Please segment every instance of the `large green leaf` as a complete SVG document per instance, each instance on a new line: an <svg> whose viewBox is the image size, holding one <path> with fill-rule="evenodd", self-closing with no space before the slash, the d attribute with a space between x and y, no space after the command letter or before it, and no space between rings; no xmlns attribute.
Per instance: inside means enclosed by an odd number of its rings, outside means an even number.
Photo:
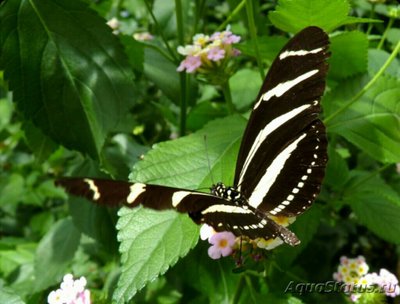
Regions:
<svg viewBox="0 0 400 304"><path fill-rule="evenodd" d="M270 65L281 49L287 41L286 37L280 36L261 36L257 38L257 42L258 46L262 59L270 63ZM254 42L251 40L247 40L242 42L236 46L243 54L249 56L256 57Z"/></svg>
<svg viewBox="0 0 400 304"><path fill-rule="evenodd" d="M371 177L365 172L357 172L357 174L353 179L349 186L343 199L346 203L350 205L360 223L364 225L373 232L383 239L396 244L400 244L400 227L399 223L400 213L400 195L381 179L377 177L365 180L366 177ZM358 186L352 186L358 183Z"/></svg>
<svg viewBox="0 0 400 304"><path fill-rule="evenodd" d="M189 250L197 243L198 237L198 229L187 216L177 215L173 210L160 212L142 208L137 208L132 210L124 208L119 211L120 218L117 227L119 231L118 238L121 243L120 250L121 254L122 270L121 276L118 282L118 286L112 298L119 303L127 302L135 295L137 291L145 286L145 284L162 274L172 265L176 263L179 257L186 255Z"/></svg>
<svg viewBox="0 0 400 304"><path fill-rule="evenodd" d="M400 81L387 77L381 77L373 87L361 98L342 113L328 122L328 130L342 136L360 148L373 158L382 162L391 163L400 162ZM352 86L352 82L341 83L336 91L330 97L328 102L342 107L348 100L343 100L343 92L349 91L347 87Z"/></svg>
<svg viewBox="0 0 400 304"><path fill-rule="evenodd" d="M318 26L329 32L344 22L350 9L350 6L347 0L279 0L276 10L269 13L269 18L274 25L282 30L293 33L297 32L303 28L311 25Z"/></svg>
<svg viewBox="0 0 400 304"><path fill-rule="evenodd" d="M54 284L61 279L66 270L66 267L74 256L80 241L80 232L75 227L71 219L63 219L54 225L40 242L36 251L35 266L35 289L38 291L42 290Z"/></svg>
<svg viewBox="0 0 400 304"><path fill-rule="evenodd" d="M365 72L367 68L367 55L368 41L366 35L357 31L350 32L346 32L331 38L331 43L330 50L332 54L330 61L329 76L335 78L344 78L356 75L357 74Z"/></svg>
<svg viewBox="0 0 400 304"><path fill-rule="evenodd" d="M20 297L17 292L16 292L10 288L1 288L0 293L0 303L15 304L23 304L25 303Z"/></svg>
<svg viewBox="0 0 400 304"><path fill-rule="evenodd" d="M391 54L385 51L386 50L378 49L369 49L368 52L368 68L369 74L374 75L375 75L388 59L390 55ZM400 64L398 59L394 57L394 59L385 71L385 73L394 77L400 78Z"/></svg>
<svg viewBox="0 0 400 304"><path fill-rule="evenodd" d="M144 160L137 164L131 176L132 180L156 184L174 186L189 189L198 189L200 184L210 187L211 181L210 168L212 173L213 182L220 181L232 183L234 167L241 136L245 125L245 120L239 116L233 116L211 122L201 130L191 135L176 140L158 144L150 152L145 155ZM120 250L122 254L122 273L114 298L118 302L129 299L148 282L164 272L177 261L179 257L184 256L197 243L198 235L198 227L185 215L181 215L174 212L160 212L144 209L122 209L117 227L119 231L118 236L121 243ZM208 168L207 156L211 164Z"/></svg>
<svg viewBox="0 0 400 304"><path fill-rule="evenodd" d="M259 73L253 70L247 69L242 69L236 73L229 79L229 83L231 88L232 100L237 109L241 110L245 109L247 110L254 102L257 96L259 90L262 84L262 80Z"/></svg>
<svg viewBox="0 0 400 304"><path fill-rule="evenodd" d="M97 157L107 134L116 124L127 109L134 94L133 77L120 44L104 21L82 1L44 0L6 1L0 11L0 49L2 49L0 65L5 71L5 77L8 81L19 110L48 136L66 146L89 154L93 157Z"/></svg>
<svg viewBox="0 0 400 304"><path fill-rule="evenodd" d="M169 60L166 56L156 49L148 47L144 48L144 73L148 79L154 82L157 86L168 98L176 103L179 103L180 89L179 75L176 70L177 66Z"/></svg>

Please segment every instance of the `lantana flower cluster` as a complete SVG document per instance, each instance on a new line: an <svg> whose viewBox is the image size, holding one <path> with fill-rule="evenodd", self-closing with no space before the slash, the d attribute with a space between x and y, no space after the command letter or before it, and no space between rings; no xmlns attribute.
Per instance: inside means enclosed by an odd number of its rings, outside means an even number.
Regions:
<svg viewBox="0 0 400 304"><path fill-rule="evenodd" d="M229 64L230 58L238 56L241 52L239 50L233 47L233 45L239 42L241 38L237 35L235 35L228 29L221 32L216 32L210 36L201 33L194 36L192 40L192 44L177 47L178 53L185 56L184 60L182 61L177 69L180 72L185 71L188 73L193 73L197 72L203 75L212 83L217 84L221 84L221 81L225 81L230 75L231 71Z"/></svg>
<svg viewBox="0 0 400 304"><path fill-rule="evenodd" d="M258 260L261 256L257 250L259 249L271 250L284 243L279 237L271 239L257 238L255 240L245 237L236 237L233 233L228 231L216 232L211 226L205 224L201 227L200 234L201 240L207 240L211 245L208 250L208 255L213 259L217 259L228 256L233 255L239 251L240 251L238 264L242 263L243 256L250 250L251 255L254 260ZM272 220L285 227L294 222L296 218L280 217L272 217Z"/></svg>
<svg viewBox="0 0 400 304"><path fill-rule="evenodd" d="M90 297L90 291L84 288L87 283L86 278L82 277L74 281L72 274L67 274L63 277L63 281L60 285L60 288L56 290L51 292L48 297L48 304L91 304Z"/></svg>
<svg viewBox="0 0 400 304"><path fill-rule="evenodd" d="M366 262L364 256L359 256L356 258L349 258L343 255L340 259L340 264L337 271L333 275L334 279L339 282L343 282L346 286L345 290L349 295L352 301L357 303L365 296L373 301L373 295L378 296L383 293L387 296L391 297L395 297L400 294L400 290L396 276L385 269L380 269L379 274L375 272L369 273L369 266Z"/></svg>

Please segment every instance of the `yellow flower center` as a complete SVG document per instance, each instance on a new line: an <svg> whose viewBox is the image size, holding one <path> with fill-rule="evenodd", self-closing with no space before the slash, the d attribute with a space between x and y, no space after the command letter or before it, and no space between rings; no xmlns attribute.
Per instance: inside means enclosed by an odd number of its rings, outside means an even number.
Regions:
<svg viewBox="0 0 400 304"><path fill-rule="evenodd" d="M228 243L226 239L223 239L219 241L219 246L222 248L227 247Z"/></svg>

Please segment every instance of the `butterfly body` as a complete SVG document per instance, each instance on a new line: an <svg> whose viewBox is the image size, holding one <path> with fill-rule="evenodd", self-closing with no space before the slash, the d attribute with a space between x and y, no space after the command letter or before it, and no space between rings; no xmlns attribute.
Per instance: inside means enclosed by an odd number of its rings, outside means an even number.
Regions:
<svg viewBox="0 0 400 304"><path fill-rule="evenodd" d="M318 116L321 111L319 101L324 91L327 68L326 60L329 56L327 49L329 44L328 37L322 30L316 27L308 27L296 35L286 44L273 63L257 98L244 133L238 156L233 186L226 186L222 183L211 186L211 194L184 189L148 184L96 179L68 178L60 179L56 182L72 194L85 197L98 204L108 206L124 205L132 208L140 205L157 210L174 209L179 212L188 214L196 223L205 223L211 226L217 231L230 231L239 236L246 236L252 239L259 238L269 239L278 237L290 245L296 245L300 242L294 233L279 223L279 218L295 218L310 207L320 190L327 160L327 142L325 128Z"/></svg>

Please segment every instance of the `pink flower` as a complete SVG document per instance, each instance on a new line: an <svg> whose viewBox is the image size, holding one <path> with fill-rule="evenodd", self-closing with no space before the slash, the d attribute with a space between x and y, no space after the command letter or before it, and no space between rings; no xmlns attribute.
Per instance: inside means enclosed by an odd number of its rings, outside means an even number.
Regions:
<svg viewBox="0 0 400 304"><path fill-rule="evenodd" d="M90 297L90 291L85 288L87 282L84 276L77 280L74 280L72 274L66 274L63 279L63 281L60 285L60 288L55 291L51 292L48 297L48 304L91 304Z"/></svg>
<svg viewBox="0 0 400 304"><path fill-rule="evenodd" d="M357 302L361 296L360 294L352 294L351 293L350 298L352 302Z"/></svg>
<svg viewBox="0 0 400 304"><path fill-rule="evenodd" d="M208 253L211 258L214 259L218 259L222 257L220 256L227 256L233 253L233 245L234 247L236 237L233 233L224 231L225 232L220 232L215 234L210 237L209 242L209 243L213 245L208 249Z"/></svg>
<svg viewBox="0 0 400 304"><path fill-rule="evenodd" d="M214 47L210 49L207 54L207 58L213 61L218 61L224 58L225 54L225 50L218 47Z"/></svg>
<svg viewBox="0 0 400 304"><path fill-rule="evenodd" d="M201 65L202 63L200 57L196 56L187 56L181 63L177 69L177 71L181 72L185 70L186 68L187 73L192 73L196 71Z"/></svg>
<svg viewBox="0 0 400 304"><path fill-rule="evenodd" d="M391 297L395 297L400 294L400 288L399 290L398 280L395 275L392 274L392 273L385 269L381 269L379 273L379 278L377 284L382 287L385 292L386 295Z"/></svg>
<svg viewBox="0 0 400 304"><path fill-rule="evenodd" d="M222 40L224 44L231 44L238 43L240 41L241 37L233 34L230 31L229 34L225 36Z"/></svg>

